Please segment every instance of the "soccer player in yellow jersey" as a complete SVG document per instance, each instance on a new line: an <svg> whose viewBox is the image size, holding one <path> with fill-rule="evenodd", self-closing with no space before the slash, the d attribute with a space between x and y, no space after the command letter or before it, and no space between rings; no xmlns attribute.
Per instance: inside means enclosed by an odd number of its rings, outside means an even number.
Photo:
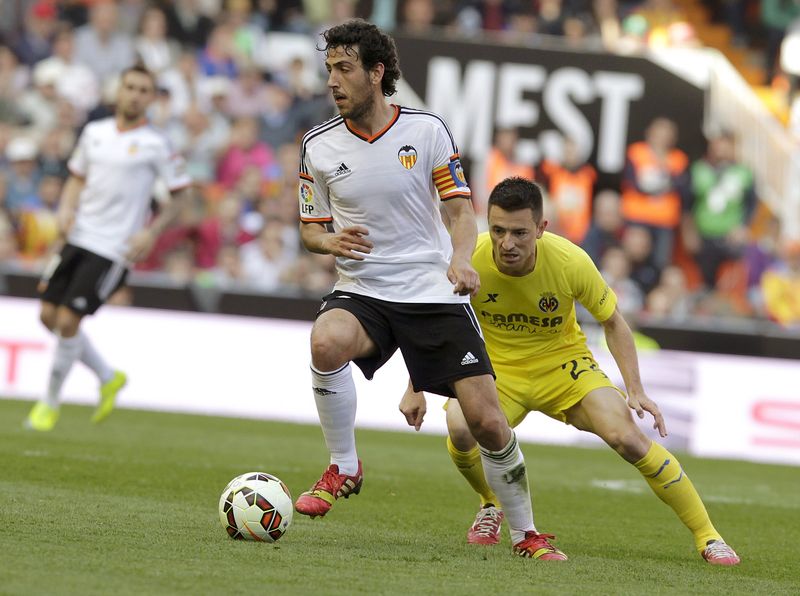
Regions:
<svg viewBox="0 0 800 596"><path fill-rule="evenodd" d="M674 455L648 437L636 426L629 410L634 410L641 419L646 411L654 417L654 427L665 438L667 427L657 405L647 397L641 382L632 333L616 306L616 297L586 253L566 239L545 231L548 222L543 219L542 194L537 184L518 177L505 179L494 188L488 201L488 231L479 237L472 263L481 280L480 291L472 299L495 371L501 407L513 428L534 410L598 436L636 468L656 495L671 507L693 534L697 550L708 563L719 565L737 565L740 559L715 529L697 492ZM471 436L457 402L450 399L447 407L448 449L454 464L481 498L481 508L468 534L468 542L478 544L497 544L503 515L484 477L475 440ZM624 379L627 395L613 385L596 363L575 317L576 299L602 324L607 343ZM425 398L409 386L399 406L409 424L418 430L425 414Z"/></svg>

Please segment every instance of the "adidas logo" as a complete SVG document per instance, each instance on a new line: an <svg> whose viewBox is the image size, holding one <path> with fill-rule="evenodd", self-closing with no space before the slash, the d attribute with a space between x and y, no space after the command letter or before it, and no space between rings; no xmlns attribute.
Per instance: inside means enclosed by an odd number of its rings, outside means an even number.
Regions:
<svg viewBox="0 0 800 596"><path fill-rule="evenodd" d="M479 361L471 352L467 352L463 358L461 362L462 367L463 366L478 363Z"/></svg>
<svg viewBox="0 0 800 596"><path fill-rule="evenodd" d="M346 165L344 162L341 162L339 166L333 175L336 177L351 173L351 171Z"/></svg>

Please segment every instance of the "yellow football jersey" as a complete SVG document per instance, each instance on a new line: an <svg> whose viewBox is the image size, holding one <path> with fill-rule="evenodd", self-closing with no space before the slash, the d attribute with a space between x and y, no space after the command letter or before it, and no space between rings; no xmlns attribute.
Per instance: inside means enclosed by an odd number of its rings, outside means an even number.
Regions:
<svg viewBox="0 0 800 596"><path fill-rule="evenodd" d="M563 237L547 232L537 241L537 257L534 270L527 275L517 277L500 273L493 259L491 239L487 231L479 236L472 262L481 279L480 293L471 300L484 334L490 357L495 364L513 364L530 368L551 363L567 354L586 349L586 338L576 320L575 301L579 301L598 321L606 321L613 313L618 300L589 257L582 249Z"/></svg>

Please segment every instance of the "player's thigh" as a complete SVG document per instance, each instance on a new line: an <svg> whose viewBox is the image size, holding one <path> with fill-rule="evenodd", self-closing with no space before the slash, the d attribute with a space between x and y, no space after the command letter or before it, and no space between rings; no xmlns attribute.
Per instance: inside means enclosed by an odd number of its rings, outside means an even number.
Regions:
<svg viewBox="0 0 800 596"><path fill-rule="evenodd" d="M511 434L508 422L500 407L496 389L493 377L488 374L460 378L452 383L453 390L472 434L481 445L492 450L501 450L507 443Z"/></svg>
<svg viewBox="0 0 800 596"><path fill-rule="evenodd" d="M59 306L56 311L55 330L63 337L72 337L76 335L80 325L83 315L66 306Z"/></svg>
<svg viewBox="0 0 800 596"><path fill-rule="evenodd" d="M613 438L614 435L637 428L634 422L626 401L622 394L614 387L600 387L588 392L581 400L566 411L567 422L579 429L593 433L605 439Z"/></svg>
<svg viewBox="0 0 800 596"><path fill-rule="evenodd" d="M51 331L55 328L56 318L57 304L50 301L42 300L40 307L40 319L44 326Z"/></svg>
<svg viewBox="0 0 800 596"><path fill-rule="evenodd" d="M321 359L342 358L345 362L372 354L376 348L374 343L357 317L350 311L340 308L333 308L319 315L312 328L311 339L312 354Z"/></svg>
<svg viewBox="0 0 800 596"><path fill-rule="evenodd" d="M59 305L67 307L81 316L93 314L102 306L111 294L123 284L127 276L128 271L124 263L116 262L86 250L80 249L81 253L73 272L68 286Z"/></svg>
<svg viewBox="0 0 800 596"><path fill-rule="evenodd" d="M418 391L426 391L455 398L455 384L460 380L487 375L492 379L494 372L475 316L468 304L415 304L397 305L391 320L392 330L405 361L414 389Z"/></svg>

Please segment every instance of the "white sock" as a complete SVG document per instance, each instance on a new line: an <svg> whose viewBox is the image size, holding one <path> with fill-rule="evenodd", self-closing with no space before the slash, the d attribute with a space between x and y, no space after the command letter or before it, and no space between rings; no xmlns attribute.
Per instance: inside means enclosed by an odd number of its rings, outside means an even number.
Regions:
<svg viewBox="0 0 800 596"><path fill-rule="evenodd" d="M46 397L46 401L48 405L58 409L61 389L65 380L75 361L79 358L82 347L82 343L80 335L66 338L57 335L58 339L51 369Z"/></svg>
<svg viewBox="0 0 800 596"><path fill-rule="evenodd" d="M107 383L113 376L113 370L107 362L96 349L91 341L84 332L79 331L77 335L80 339L82 344L82 349L80 355L80 361L92 370L97 376L101 383Z"/></svg>
<svg viewBox="0 0 800 596"><path fill-rule="evenodd" d="M358 458L356 450L354 429L357 404L356 391L349 362L340 369L330 372L321 372L311 366L313 391L320 421L326 444L330 454L330 463L338 465L340 474L353 475L358 471Z"/></svg>
<svg viewBox="0 0 800 596"><path fill-rule="evenodd" d="M491 451L480 447L480 454L487 482L498 497L511 531L512 543L516 544L525 538L525 531L536 531L533 518L533 513L524 458L514 434L512 438L506 446L500 451Z"/></svg>

